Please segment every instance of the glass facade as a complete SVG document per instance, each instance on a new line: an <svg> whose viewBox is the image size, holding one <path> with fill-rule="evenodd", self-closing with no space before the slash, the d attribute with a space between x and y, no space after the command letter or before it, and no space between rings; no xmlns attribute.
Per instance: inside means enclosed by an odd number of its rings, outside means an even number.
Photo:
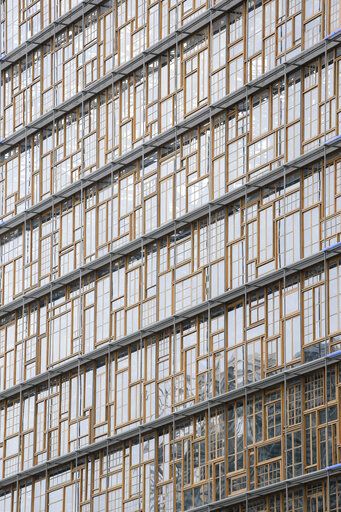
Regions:
<svg viewBox="0 0 341 512"><path fill-rule="evenodd" d="M0 512L341 512L341 0L91 0L0 0Z"/></svg>

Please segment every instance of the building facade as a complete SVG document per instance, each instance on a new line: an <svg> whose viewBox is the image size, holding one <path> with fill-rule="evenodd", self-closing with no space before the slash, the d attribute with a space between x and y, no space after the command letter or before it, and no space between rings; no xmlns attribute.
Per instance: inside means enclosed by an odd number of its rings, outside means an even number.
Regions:
<svg viewBox="0 0 341 512"><path fill-rule="evenodd" d="M0 512L341 512L341 0L302 0L1 0L0 186Z"/></svg>

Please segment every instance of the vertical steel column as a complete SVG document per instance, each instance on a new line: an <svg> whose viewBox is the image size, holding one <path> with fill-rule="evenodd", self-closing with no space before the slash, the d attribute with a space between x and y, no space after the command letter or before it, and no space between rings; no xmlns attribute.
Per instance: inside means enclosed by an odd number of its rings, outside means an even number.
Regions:
<svg viewBox="0 0 341 512"><path fill-rule="evenodd" d="M245 95L246 124L245 145L245 152L244 156L245 160L244 197L244 217L241 206L241 225L244 221L244 231L245 235L244 250L244 275L243 279L244 287L244 312L243 317L244 323L243 330L244 338L243 342L244 360L244 372L243 381L245 386L244 401L244 417L247 422L248 387L247 389L248 369L247 344L247 301L248 301L246 284L247 274L247 249L248 245L247 234L247 212L248 190L248 182L249 178L248 167L248 144L250 124L250 119L249 96L247 84L249 83L249 66L248 41L248 18L249 16L246 2L245 9L245 38L244 43L245 47L244 51L245 55L246 71L245 76L246 80ZM248 440L246 435L244 452L245 454L246 481L246 499L245 508L246 512L249 512L249 501L250 479L249 456ZM256 479L255 468L254 469L254 479Z"/></svg>

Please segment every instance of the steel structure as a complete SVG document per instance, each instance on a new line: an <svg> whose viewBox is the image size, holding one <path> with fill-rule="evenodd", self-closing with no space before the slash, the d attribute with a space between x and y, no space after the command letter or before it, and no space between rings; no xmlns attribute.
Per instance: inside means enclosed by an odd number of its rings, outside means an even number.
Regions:
<svg viewBox="0 0 341 512"><path fill-rule="evenodd" d="M150 512L232 512L341 511L341 2L297 0L84 0L4 0L0 6L0 156L0 511L17 512Z"/></svg>

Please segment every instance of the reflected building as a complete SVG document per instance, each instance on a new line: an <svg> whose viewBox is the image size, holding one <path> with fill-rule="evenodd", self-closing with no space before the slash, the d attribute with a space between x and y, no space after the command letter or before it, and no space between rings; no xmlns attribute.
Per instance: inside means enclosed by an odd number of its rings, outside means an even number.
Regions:
<svg viewBox="0 0 341 512"><path fill-rule="evenodd" d="M0 512L334 512L341 510L341 140L341 2L312 0L1 0L0 5L1 30L0 159Z"/></svg>

